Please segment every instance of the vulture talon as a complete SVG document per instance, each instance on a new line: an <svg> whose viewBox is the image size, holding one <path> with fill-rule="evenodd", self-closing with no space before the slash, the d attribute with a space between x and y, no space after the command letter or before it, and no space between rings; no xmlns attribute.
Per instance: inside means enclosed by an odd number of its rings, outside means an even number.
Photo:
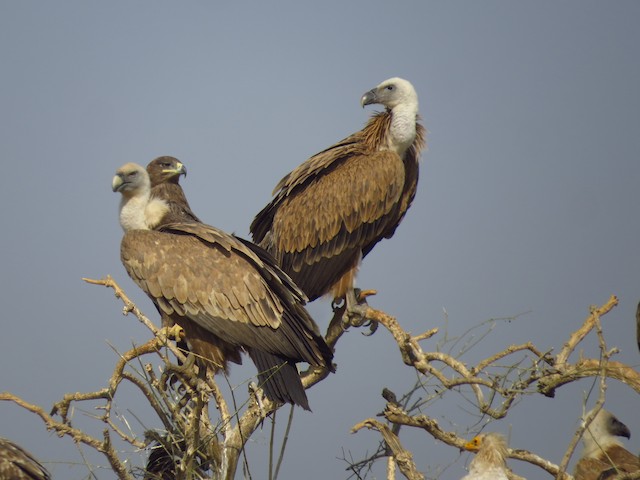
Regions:
<svg viewBox="0 0 640 480"><path fill-rule="evenodd" d="M359 327L369 323L366 315L369 308L367 305L357 304L348 306L347 307L343 315L343 323L348 326Z"/></svg>
<svg viewBox="0 0 640 480"><path fill-rule="evenodd" d="M377 290L373 289L364 290L358 289L354 289L356 292L356 299L357 297L359 303L366 303L366 299L370 296L373 296L377 294Z"/></svg>
<svg viewBox="0 0 640 480"><path fill-rule="evenodd" d="M361 333L365 336L371 336L377 331L379 324L378 322L373 320L369 320L365 326L369 326L369 331L367 332L363 332Z"/></svg>
<svg viewBox="0 0 640 480"><path fill-rule="evenodd" d="M332 310L334 313L340 310L344 307L345 303L345 298L343 297L338 297L334 298L331 304Z"/></svg>
<svg viewBox="0 0 640 480"><path fill-rule="evenodd" d="M184 337L184 331L178 324L174 324L174 325L170 327L166 326L159 329L158 334L163 336L170 340L179 341Z"/></svg>

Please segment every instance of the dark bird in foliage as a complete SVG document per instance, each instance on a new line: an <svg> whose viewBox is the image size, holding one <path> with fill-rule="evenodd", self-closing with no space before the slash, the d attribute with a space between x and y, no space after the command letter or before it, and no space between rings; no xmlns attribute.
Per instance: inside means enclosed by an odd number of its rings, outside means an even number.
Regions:
<svg viewBox="0 0 640 480"><path fill-rule="evenodd" d="M143 480L174 480L178 477L181 464L186 454L186 446L184 441L166 438L161 438L152 445L147 461ZM212 477L211 468L208 462L197 463L203 459L198 451L194 458L194 463L188 473L189 480L207 480Z"/></svg>
<svg viewBox="0 0 640 480"><path fill-rule="evenodd" d="M13 442L5 438L0 437L0 480L48 480L51 478L50 474L47 470L32 454Z"/></svg>
<svg viewBox="0 0 640 480"><path fill-rule="evenodd" d="M121 193L120 222L125 233L121 243L121 260L130 277L150 297L162 314L183 328L191 350L215 371L226 370L228 361L241 363L240 351L246 351L258 368L258 377L267 397L277 402L288 402L309 409L308 401L296 367L297 361L332 370L332 352L320 334L317 326L304 307L306 297L280 268L269 254L255 245L206 224L194 222L166 223L166 218L174 218L171 212L171 201L151 196L150 178L146 170L137 164L129 163L118 169L112 183L113 190Z"/></svg>
<svg viewBox="0 0 640 480"><path fill-rule="evenodd" d="M603 480L622 472L633 473L640 471L640 460L637 456L625 449L619 437L630 438L630 429L607 410L601 409L596 415L585 431L582 438L584 445L582 455L575 468L574 476L576 480Z"/></svg>
<svg viewBox="0 0 640 480"><path fill-rule="evenodd" d="M418 122L418 97L410 82L399 78L392 78L383 82L362 96L361 105L379 104L385 106L385 111L374 114L363 129L311 157L283 178L274 189L272 201L257 214L250 227L254 241L271 253L278 261L283 269L306 294L311 301L328 293L335 299L346 299L348 315L362 314L354 294L354 280L361 261L382 238L391 238L413 201L417 188L420 154L425 145L425 130Z"/></svg>

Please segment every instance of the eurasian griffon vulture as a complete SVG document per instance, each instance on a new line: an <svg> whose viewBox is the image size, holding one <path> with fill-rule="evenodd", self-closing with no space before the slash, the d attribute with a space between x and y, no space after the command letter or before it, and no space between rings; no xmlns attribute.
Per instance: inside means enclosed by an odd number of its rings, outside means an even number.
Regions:
<svg viewBox="0 0 640 480"><path fill-rule="evenodd" d="M277 402L289 402L309 409L307 398L295 365L299 361L332 370L332 352L318 332L316 324L304 308L305 296L279 268L271 256L256 246L205 224L193 222L163 223L170 207L167 201L152 196L148 172L139 165L130 163L118 169L112 183L113 190L121 193L120 222L125 233L121 243L121 260L131 278L152 300L160 311L183 329L192 351L205 359L216 371L226 369L228 361L241 362L240 351L245 350L257 366L261 383L267 396Z"/></svg>
<svg viewBox="0 0 640 480"><path fill-rule="evenodd" d="M283 178L274 189L272 201L257 214L250 227L254 241L274 255L282 268L306 294L311 301L328 293L336 299L345 298L347 305L347 315L362 314L354 294L354 279L361 261L379 241L392 236L413 201L417 186L420 154L425 145L425 130L418 122L418 97L411 83L401 78L390 78L364 94L361 99L361 105L380 104L385 107L385 111L374 114L363 129L311 157Z"/></svg>
<svg viewBox="0 0 640 480"><path fill-rule="evenodd" d="M618 437L630 438L630 429L607 410L601 409L596 415L583 434L584 449L582 455L575 468L574 476L576 480L603 480L618 473L634 473L640 471L640 460L637 456L625 449Z"/></svg>
<svg viewBox="0 0 640 480"><path fill-rule="evenodd" d="M32 454L13 442L5 438L0 437L0 480L50 480L50 474L47 470Z"/></svg>
<svg viewBox="0 0 640 480"><path fill-rule="evenodd" d="M476 436L470 441L463 446L467 450L477 452L476 456L471 461L469 467L469 473L461 479L463 480L508 480L506 461L508 454L508 450L506 441L503 436L497 433L483 433Z"/></svg>

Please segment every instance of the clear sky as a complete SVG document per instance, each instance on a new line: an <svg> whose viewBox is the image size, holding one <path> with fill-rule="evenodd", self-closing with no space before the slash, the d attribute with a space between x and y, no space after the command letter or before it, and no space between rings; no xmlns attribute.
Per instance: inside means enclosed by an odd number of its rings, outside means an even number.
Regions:
<svg viewBox="0 0 640 480"><path fill-rule="evenodd" d="M359 96L385 79L398 75L412 81L419 95L421 115L429 133L416 200L394 238L379 244L363 265L357 284L380 291L371 303L393 315L413 334L438 326L455 336L487 319L527 313L511 323L502 323L462 360L470 362L512 344L528 341L557 352L566 336L581 324L591 304L602 304L614 293L621 304L603 321L609 344L621 348L616 360L638 366L633 313L640 298L638 253L640 189L640 3L633 1L284 2L40 1L0 2L0 144L4 174L0 177L2 202L0 386L48 409L67 392L96 390L104 386L117 359L116 353L148 340L148 334L134 318L121 316L121 304L104 288L86 285L80 278L112 275L152 318L155 308L128 278L119 260L118 198L109 187L115 168L128 161L145 164L159 155L175 155L187 165L190 174L183 184L195 212L208 223L243 236L280 178L311 155L359 129L374 109L360 109ZM309 392L313 413L298 412L281 479L347 479L342 455L358 459L376 447L379 436L372 432L348 433L352 425L383 410L382 387L406 392L417 376L404 365L389 334L382 330L370 339L351 331L337 345L338 372ZM512 447L529 449L558 463L577 425L585 397L592 406L591 380L558 391L555 399L527 397L507 417L487 428L509 434ZM15 439L45 461L55 478L82 479L88 474L72 441L47 433L39 419L10 404L0 404L0 435ZM427 475L446 466L440 480L462 478L470 456L438 445L426 433L404 430L401 437ZM628 448L639 450L638 396L611 380L606 405L634 432ZM473 429L463 397L453 393L424 411L461 434ZM261 467L269 436L267 428L252 438L253 478L266 478ZM119 400L123 415L140 414L145 404L133 395ZM317 300L310 309L323 329L328 322L329 302ZM231 381L240 385L253 371L250 366L232 369ZM542 472L509 462L517 474L544 479ZM595 341L585 344L584 356L598 357ZM444 334L422 344L432 350ZM109 472L97 471L98 478L113 478ZM77 410L78 424L89 423ZM375 477L384 477L382 462Z"/></svg>

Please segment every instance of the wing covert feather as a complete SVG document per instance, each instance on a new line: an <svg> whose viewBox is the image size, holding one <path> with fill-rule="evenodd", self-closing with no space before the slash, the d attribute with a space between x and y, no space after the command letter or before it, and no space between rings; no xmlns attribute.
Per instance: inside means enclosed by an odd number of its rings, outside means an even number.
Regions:
<svg viewBox="0 0 640 480"><path fill-rule="evenodd" d="M321 351L311 345L317 338L317 327L303 307L296 311L296 306L304 301L299 298L300 291L287 289L291 280L274 266L264 263L257 254L233 237L206 225L201 226L202 235L194 236L199 229L197 224L172 224L161 229L173 232L134 230L125 234L121 247L123 264L131 277L158 305L161 310L169 315L187 316L201 327L232 345L261 349L270 353L317 365L325 363L333 354L329 351ZM175 277L172 272L180 272L183 278ZM184 288L188 292L185 297L180 290ZM273 260L265 251L264 258ZM324 342L319 342L322 348L326 348ZM162 262L153 261L162 257ZM216 239L215 245L209 242Z"/></svg>
<svg viewBox="0 0 640 480"><path fill-rule="evenodd" d="M376 222L384 218L398 203L404 182L404 167L401 159L396 153L386 151L377 153L373 155L353 157L327 174L314 178L303 191L291 195L284 199L274 217L272 228L277 250L288 253L299 252L325 244L337 237L344 226L346 234L362 234L357 231L359 226ZM341 245L334 245L334 249L325 256L339 254L341 250L334 250Z"/></svg>

